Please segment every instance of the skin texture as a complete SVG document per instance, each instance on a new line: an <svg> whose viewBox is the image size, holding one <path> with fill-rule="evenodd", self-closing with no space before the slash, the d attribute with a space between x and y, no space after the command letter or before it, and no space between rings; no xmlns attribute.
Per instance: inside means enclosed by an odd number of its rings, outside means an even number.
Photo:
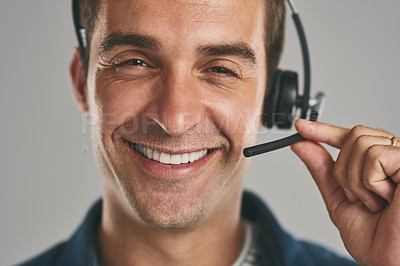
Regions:
<svg viewBox="0 0 400 266"><path fill-rule="evenodd" d="M98 20L92 37L88 76L86 81L77 51L74 56L70 70L77 100L83 112L88 115L94 125L91 130L96 159L104 177L104 201L102 222L99 234L102 265L189 265L194 262L203 265L231 265L240 252L243 241L243 225L240 220L240 207L243 175L248 162L242 155L243 148L254 143L257 132L261 124L260 116L265 92L266 78L263 1L254 1L250 4L244 0L198 1L118 0L103 2ZM172 154L207 149L214 150L202 164L195 167L167 166L143 161L143 157L125 145L128 141Z"/></svg>
<svg viewBox="0 0 400 266"><path fill-rule="evenodd" d="M257 131L261 125L260 116L265 92L266 74L262 1L230 0L201 1L119 0L104 0L93 35L87 80L85 77L78 49L73 55L70 71L76 99L83 113L89 116L93 125L91 132L96 159L103 174L104 194L102 223L98 233L101 265L224 265L231 265L239 254L243 243L243 226L240 219L240 207L243 174L248 162L242 155L242 149L254 143ZM295 127L307 140L293 145L292 149L306 165L319 187L332 220L339 230L345 245L352 256L362 265L398 265L400 258L398 247L400 240L400 193L397 188L400 178L400 148L391 146L392 134L363 126L347 129L322 123L297 120ZM166 166L146 159L125 145L128 141L169 153L181 153L206 149L213 150L199 163L188 166ZM335 161L320 142L341 149Z"/></svg>

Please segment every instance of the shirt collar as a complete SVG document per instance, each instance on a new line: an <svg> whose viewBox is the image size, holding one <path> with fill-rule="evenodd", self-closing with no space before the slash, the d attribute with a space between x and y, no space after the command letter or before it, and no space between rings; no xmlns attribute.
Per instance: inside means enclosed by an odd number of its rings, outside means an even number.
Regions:
<svg viewBox="0 0 400 266"><path fill-rule="evenodd" d="M65 266L74 265L79 266L84 265L95 266L99 266L99 261L97 239L97 231L101 222L102 210L102 199L98 199L93 205L88 212L83 222L75 233L67 243L61 261L61 265ZM268 248L263 250L263 255L264 259L272 260L276 262L281 262L283 255L278 243L280 242L283 232L278 223L264 202L258 197L252 193L245 191L243 195L242 210L242 216L250 221L258 223L261 225L261 245Z"/></svg>
<svg viewBox="0 0 400 266"><path fill-rule="evenodd" d="M62 256L60 265L65 266L75 265L76 266L81 266L85 265L92 266L99 266L98 252L97 239L97 231L101 221L102 211L102 199L98 199L93 205L88 212L83 222L75 233L67 243L65 247L65 251Z"/></svg>

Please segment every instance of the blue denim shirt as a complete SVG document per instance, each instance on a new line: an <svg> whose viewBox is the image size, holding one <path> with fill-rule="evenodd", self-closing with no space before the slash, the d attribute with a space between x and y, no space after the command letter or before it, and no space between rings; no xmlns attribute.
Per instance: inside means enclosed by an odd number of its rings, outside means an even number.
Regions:
<svg viewBox="0 0 400 266"><path fill-rule="evenodd" d="M353 261L340 257L324 248L320 246L310 243L296 240L281 228L268 208L259 197L249 192L244 192L242 208L242 217L259 225L260 231L259 239L261 248L260 261L262 266L279 266L283 265L304 266L308 266L312 265L319 266L344 266L359 265ZM99 266L97 246L97 229L101 222L102 200L100 199L92 206L83 222L70 239L55 246L38 256L20 265L23 266Z"/></svg>

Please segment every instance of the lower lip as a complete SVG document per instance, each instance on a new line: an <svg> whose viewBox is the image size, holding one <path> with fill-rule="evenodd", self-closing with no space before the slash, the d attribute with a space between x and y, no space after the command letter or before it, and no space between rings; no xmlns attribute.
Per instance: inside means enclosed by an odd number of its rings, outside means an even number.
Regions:
<svg viewBox="0 0 400 266"><path fill-rule="evenodd" d="M203 157L191 163L186 163L177 165L169 164L165 164L149 159L141 154L129 145L129 149L130 153L138 163L144 171L149 175L157 179L184 179L198 174L202 171L204 167L220 150L214 150Z"/></svg>

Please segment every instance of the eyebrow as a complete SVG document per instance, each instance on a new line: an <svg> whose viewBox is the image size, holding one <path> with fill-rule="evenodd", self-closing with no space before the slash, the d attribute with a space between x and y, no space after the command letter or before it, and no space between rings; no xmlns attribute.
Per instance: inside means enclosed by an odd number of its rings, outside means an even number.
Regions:
<svg viewBox="0 0 400 266"><path fill-rule="evenodd" d="M109 52L116 47L121 46L134 46L140 48L153 50L157 50L161 48L162 44L154 38L142 35L136 34L111 33L100 45L100 54L108 53Z"/></svg>
<svg viewBox="0 0 400 266"><path fill-rule="evenodd" d="M256 56L254 51L248 44L244 43L235 43L233 44L211 45L204 45L200 46L197 50L197 53L201 55L211 56L228 55L239 56L245 59L250 60L253 64L257 64L257 61Z"/></svg>
<svg viewBox="0 0 400 266"><path fill-rule="evenodd" d="M100 48L100 54L104 54L109 52L116 47L121 46L134 46L140 48L152 50L158 50L162 48L162 43L152 37L147 36L138 34L126 34L115 32L108 35L106 39L101 43ZM254 51L248 44L241 42L237 43L229 44L212 44L202 45L197 48L197 54L201 55L210 56L231 55L235 56L239 56L245 59L250 60L253 64L257 64L256 56Z"/></svg>

